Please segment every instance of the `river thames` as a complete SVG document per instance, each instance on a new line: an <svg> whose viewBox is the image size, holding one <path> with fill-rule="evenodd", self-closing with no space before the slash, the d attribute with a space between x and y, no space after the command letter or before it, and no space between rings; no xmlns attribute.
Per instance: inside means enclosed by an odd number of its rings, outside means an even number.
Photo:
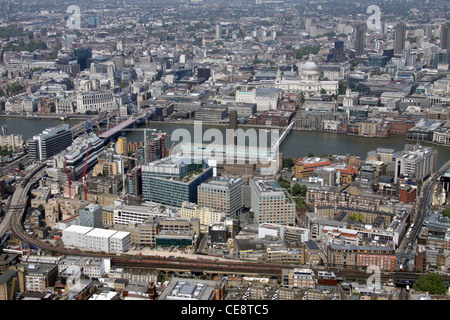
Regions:
<svg viewBox="0 0 450 320"><path fill-rule="evenodd" d="M369 138L324 132L316 132L292 130L280 147L280 151L284 157L295 159L312 153L316 156L327 154L343 155L347 154L359 156L363 160L365 160L367 153L380 147L385 148L391 148L399 151L403 149L405 144L416 143L405 140L404 136L396 135L392 135L387 138ZM8 133L13 133L22 134L24 141L41 132L46 128L66 123L72 126L80 122L80 120L66 120L50 119L28 120L20 118L4 117L0 117L0 125L8 125ZM171 141L171 135L177 129L185 129L191 134L191 138L194 139L194 126L191 124L154 122L150 122L146 127L167 133L166 147L170 148L178 143ZM438 150L438 167L442 166L446 161L450 160L450 147L438 146L424 143L423 145L428 145L433 147ZM143 141L143 132L134 131L127 134L128 141ZM225 138L227 126L208 126L204 124L202 130L204 132L209 129L214 128L219 129ZM238 126L245 131L250 129L261 130L261 134L270 134L264 129L256 128L252 128L245 126ZM210 140L203 143L210 144Z"/></svg>

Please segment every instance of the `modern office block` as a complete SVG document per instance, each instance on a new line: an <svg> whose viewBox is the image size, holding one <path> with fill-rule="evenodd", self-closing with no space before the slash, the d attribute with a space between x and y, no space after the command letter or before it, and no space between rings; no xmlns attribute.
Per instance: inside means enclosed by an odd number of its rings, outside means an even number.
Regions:
<svg viewBox="0 0 450 320"><path fill-rule="evenodd" d="M65 149L71 145L73 140L72 133L68 124L63 124L58 126L46 129L40 134L33 136L27 143L29 150L29 154L30 160L35 161L40 161L45 160Z"/></svg>
<svg viewBox="0 0 450 320"><path fill-rule="evenodd" d="M431 147L424 147L418 144L416 145L405 145L405 150L394 153L393 158L395 174L394 179L395 183L397 183L401 177L416 179L418 182L422 181L436 171L437 167L437 150Z"/></svg>
<svg viewBox="0 0 450 320"><path fill-rule="evenodd" d="M450 49L450 22L446 22L441 26L440 43L440 47L442 50L446 50Z"/></svg>
<svg viewBox="0 0 450 320"><path fill-rule="evenodd" d="M83 226L95 228L102 228L103 226L102 213L102 207L96 204L89 204L84 208L79 211L80 219L80 225Z"/></svg>
<svg viewBox="0 0 450 320"><path fill-rule="evenodd" d="M294 225L295 223L296 210L295 203L291 202L289 197L286 194L283 188L274 180L256 180L250 179L251 193L251 209L254 213L254 220L260 224L263 223L273 223L285 225Z"/></svg>
<svg viewBox="0 0 450 320"><path fill-rule="evenodd" d="M225 212L227 217L236 216L241 212L243 205L243 187L245 184L244 180L240 178L235 179L233 178L225 178L221 177L205 182L198 186L198 204L202 206L208 207L220 210Z"/></svg>
<svg viewBox="0 0 450 320"><path fill-rule="evenodd" d="M394 54L397 55L401 55L405 47L406 35L406 24L402 22L400 22L395 26L394 33Z"/></svg>
<svg viewBox="0 0 450 320"><path fill-rule="evenodd" d="M211 178L213 173L213 168L207 166L203 160L198 160L189 158L179 159L175 156L171 156L142 166L142 193L143 199L151 201L180 207L184 201L197 203L197 187L203 182Z"/></svg>
<svg viewBox="0 0 450 320"><path fill-rule="evenodd" d="M355 31L354 45L355 53L356 56L360 56L364 54L365 46L365 39L366 25L362 24L360 24L356 26Z"/></svg>
<svg viewBox="0 0 450 320"><path fill-rule="evenodd" d="M57 169L61 169L63 171L63 178L67 179L65 171L66 168L72 173L73 177L72 179L78 179L82 177L85 166L87 166L87 170L92 169L97 164L98 158L105 148L104 141L94 134L85 134L76 138L66 149L60 152L50 161L48 161L48 166Z"/></svg>

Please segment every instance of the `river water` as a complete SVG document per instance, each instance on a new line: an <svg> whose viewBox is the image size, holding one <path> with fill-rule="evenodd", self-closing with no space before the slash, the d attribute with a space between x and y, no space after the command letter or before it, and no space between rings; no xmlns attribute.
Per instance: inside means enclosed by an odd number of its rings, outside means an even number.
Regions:
<svg viewBox="0 0 450 320"><path fill-rule="evenodd" d="M393 135L387 138L368 138L323 132L313 132L292 130L283 143L280 148L280 152L286 157L295 159L312 153L318 156L326 154L334 154L343 155L347 154L359 156L364 160L368 152L376 149L380 147L398 150L403 150L405 143L413 143L405 140L403 136ZM40 133L46 128L55 126L63 123L67 123L72 126L76 124L81 120L69 120L63 121L56 119L27 120L19 118L0 117L0 125L8 125L8 133L17 133L22 135L25 141L35 135ZM146 127L167 133L166 147L170 147L178 142L172 142L171 135L177 129L186 129L190 134L192 139L194 139L194 129L193 125L173 123L151 122ZM438 150L438 167L442 166L446 161L450 160L450 147L436 146L429 144ZM128 141L143 141L143 132L136 131L127 133ZM219 129L225 138L227 126L209 126L203 125L202 132L212 128ZM270 133L264 129L260 129L262 134L267 134L270 142ZM239 127L245 130L253 129L259 132L260 128ZM207 144L212 142L205 141Z"/></svg>

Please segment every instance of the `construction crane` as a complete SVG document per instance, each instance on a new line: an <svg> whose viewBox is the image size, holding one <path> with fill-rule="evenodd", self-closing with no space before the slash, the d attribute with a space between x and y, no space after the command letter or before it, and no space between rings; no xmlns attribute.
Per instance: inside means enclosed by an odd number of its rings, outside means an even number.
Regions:
<svg viewBox="0 0 450 320"><path fill-rule="evenodd" d="M69 194L69 200L71 197L71 180L68 168L67 167L67 161L66 163L67 158L65 157L64 156L64 161L66 173L68 182Z"/></svg>
<svg viewBox="0 0 450 320"><path fill-rule="evenodd" d="M87 167L88 157L89 147L88 145L86 152L86 156L85 165L83 171L83 182L84 190L85 200L87 200L87 186L86 175Z"/></svg>

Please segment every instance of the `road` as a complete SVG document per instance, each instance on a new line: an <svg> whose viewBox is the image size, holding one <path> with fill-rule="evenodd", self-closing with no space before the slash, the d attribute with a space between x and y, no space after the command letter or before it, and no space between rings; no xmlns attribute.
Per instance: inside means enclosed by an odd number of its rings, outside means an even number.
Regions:
<svg viewBox="0 0 450 320"><path fill-rule="evenodd" d="M410 256L412 260L414 254L415 248L414 244L417 243L418 236L419 236L423 221L427 214L429 205L431 201L433 195L433 191L435 187L439 182L438 180L443 173L447 172L450 168L450 161L447 161L443 166L426 180L424 182L422 186L422 191L419 199L417 213L413 222L414 226L408 239L404 239L398 249L399 254L400 252L399 258L397 262L398 266L402 265L405 266L410 258ZM409 243L411 245L409 248Z"/></svg>
<svg viewBox="0 0 450 320"><path fill-rule="evenodd" d="M16 183L16 188L13 194L9 200L9 204L5 214L0 224L0 239L3 237L10 227L12 220L14 216L21 216L25 207L27 200L27 195L32 183L28 183L23 189L21 186L21 181L25 181L29 176L41 177L45 170L46 166L44 161L44 163L35 168L30 172L28 172L24 175L20 181ZM81 122L71 128L74 137L75 136L85 129L85 123ZM96 116L91 119L91 123L97 123L103 120L108 116L105 112L100 115ZM40 168L39 172L35 172L36 168ZM22 158L28 159L27 154Z"/></svg>
<svg viewBox="0 0 450 320"><path fill-rule="evenodd" d="M27 201L27 195L30 188L33 183L34 179L31 179L27 185L22 188L21 183L17 183L16 188L14 192L9 201L8 209L6 211L5 215L2 220L0 224L0 237L3 237L5 233L9 230L11 224L17 217L21 216L25 209ZM41 164L41 165L29 172L27 172L23 179L24 180L28 178L41 177L45 169L45 164Z"/></svg>
<svg viewBox="0 0 450 320"><path fill-rule="evenodd" d="M198 259L176 258L157 257L149 256L121 255L121 256L81 251L52 245L39 240L27 234L23 229L20 220L23 212L23 208L20 212L12 211L8 212L8 219L11 230L15 236L24 242L46 251L58 253L63 255L86 256L111 258L112 265L125 267L158 269L171 270L189 270L199 272L207 271L211 273L219 273L224 272L228 274L244 273L247 274L255 274L263 276L280 277L283 269L298 267L298 265L269 263L264 263L245 261L233 261L217 260L213 258L203 256L199 256ZM336 276L345 279L349 277L366 281L369 275L366 271L360 270L347 269L342 270L338 268L328 267L326 269L334 272ZM19 187L13 195L11 199L11 204L22 205L26 204L26 198L28 190L33 185L33 180L30 180L24 188ZM381 277L382 282L394 278L398 275L394 272L382 272ZM45 172L45 165L43 165L39 171L34 174L37 178ZM312 269L317 271L317 267ZM405 275L402 272L400 276Z"/></svg>

